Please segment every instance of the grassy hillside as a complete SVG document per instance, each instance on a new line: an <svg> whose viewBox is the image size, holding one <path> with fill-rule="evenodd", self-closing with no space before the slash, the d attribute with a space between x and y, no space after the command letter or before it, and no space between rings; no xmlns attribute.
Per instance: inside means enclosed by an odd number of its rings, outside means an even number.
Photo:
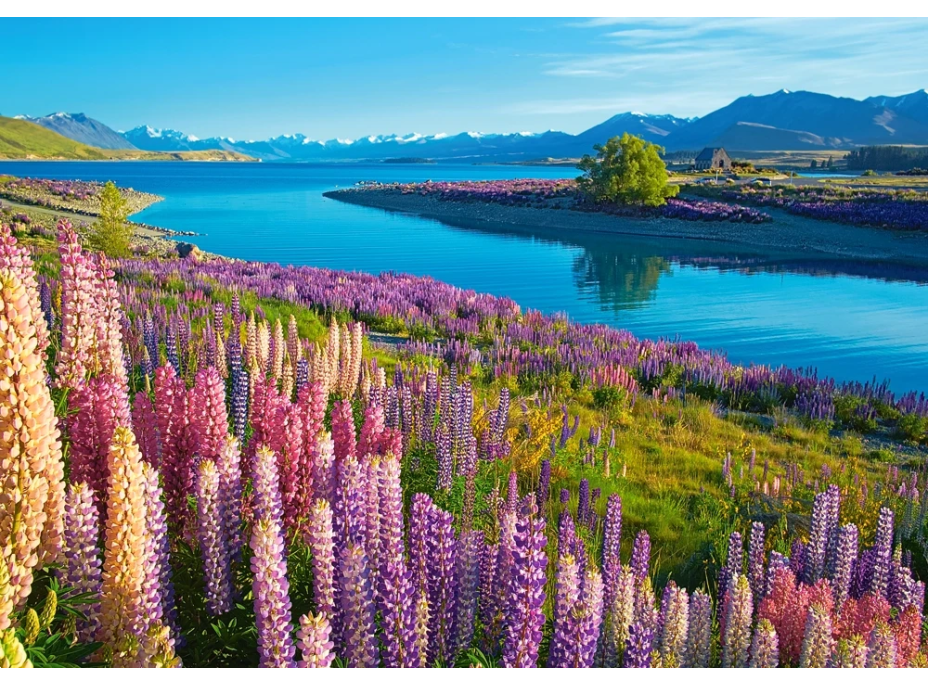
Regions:
<svg viewBox="0 0 928 686"><path fill-rule="evenodd" d="M171 153L149 152L134 150L105 150L86 145L67 138L31 122L0 116L0 159L94 160L150 160L183 161L250 161L254 158L232 152L217 150Z"/></svg>
<svg viewBox="0 0 928 686"><path fill-rule="evenodd" d="M107 159L107 152L102 150L68 139L41 126L30 122L0 116L0 157L16 159L52 159L97 160Z"/></svg>

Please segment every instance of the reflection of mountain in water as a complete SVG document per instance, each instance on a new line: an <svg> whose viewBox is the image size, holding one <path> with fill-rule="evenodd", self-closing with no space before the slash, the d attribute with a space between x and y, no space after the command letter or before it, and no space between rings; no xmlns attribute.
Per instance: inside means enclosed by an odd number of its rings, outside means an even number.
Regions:
<svg viewBox="0 0 928 686"><path fill-rule="evenodd" d="M788 273L815 276L852 276L893 282L898 281L928 284L928 265L899 264L876 261L834 259L765 250L761 252L739 244L700 240L563 230L555 228L524 226L484 221L442 220L442 224L456 228L493 235L525 238L582 249L582 253L575 258L573 268L575 283L580 292L594 294L604 310L617 311L640 307L653 299L661 277L672 273L673 265L738 272L746 274L759 273L777 274Z"/></svg>
<svg viewBox="0 0 928 686"><path fill-rule="evenodd" d="M671 273L671 263L663 257L655 255L648 256L625 250L619 242L611 249L586 250L574 260L573 270L576 283L581 292L597 291L599 301L604 310L618 311L639 306L653 298L661 275Z"/></svg>

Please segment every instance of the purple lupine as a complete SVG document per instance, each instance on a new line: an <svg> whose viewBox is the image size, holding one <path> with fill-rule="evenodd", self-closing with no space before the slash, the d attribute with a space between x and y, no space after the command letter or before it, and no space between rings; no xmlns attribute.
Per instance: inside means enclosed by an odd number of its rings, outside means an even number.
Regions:
<svg viewBox="0 0 928 686"><path fill-rule="evenodd" d="M380 529L380 552L377 600L382 620L383 634L382 660L386 667L415 667L419 661L415 643L415 597L412 580L404 555L403 530L403 497L400 479L400 464L398 456L389 454L380 459L379 470Z"/></svg>
<svg viewBox="0 0 928 686"><path fill-rule="evenodd" d="M334 538L331 507L325 499L317 499L310 510L307 534L307 541L312 554L313 576L313 595L318 612L326 614L332 624L336 625Z"/></svg>
<svg viewBox="0 0 928 686"><path fill-rule="evenodd" d="M328 619L324 613L314 615L310 613L300 617L297 633L297 646L300 650L302 658L298 663L299 668L329 668L335 656L333 651L334 645L330 639L331 629Z"/></svg>
<svg viewBox="0 0 928 686"><path fill-rule="evenodd" d="M623 663L624 668L651 668L651 655L654 642L655 630L643 623L636 622L631 625L625 648Z"/></svg>
<svg viewBox="0 0 928 686"><path fill-rule="evenodd" d="M502 615L500 611L498 599L500 595L498 587L500 582L499 567L499 543L491 543L487 542L484 546L480 559L480 589L478 601L478 610L480 614L480 623L483 628L483 651L493 658L499 653L499 644L502 627Z"/></svg>
<svg viewBox="0 0 928 686"><path fill-rule="evenodd" d="M765 595L766 586L765 563L765 528L761 522L753 522L749 541L748 562L748 576L753 593L758 600Z"/></svg>
<svg viewBox="0 0 928 686"><path fill-rule="evenodd" d="M148 314L143 321L143 345L147 353L143 369L143 373L147 376L151 377L154 373L154 369L159 366L160 358L159 360L158 339L153 320Z"/></svg>
<svg viewBox="0 0 928 686"><path fill-rule="evenodd" d="M573 629L574 619L572 615L579 602L581 590L579 572L580 567L575 557L568 552L559 553L555 582L555 593L553 615L553 633L549 650L548 667L566 667L571 666L567 659L571 643L577 641L577 637Z"/></svg>
<svg viewBox="0 0 928 686"><path fill-rule="evenodd" d="M253 583L254 606L258 636L258 648L261 667L294 667L295 647L291 636L292 628L291 609L285 545L283 534L281 499L279 489L275 454L267 448L257 450L254 474L255 515L257 520L253 526L251 538Z"/></svg>
<svg viewBox="0 0 928 686"><path fill-rule="evenodd" d="M730 581L729 597L724 610L725 614L725 628L721 635L722 667L742 667L746 666L750 657L749 653L751 642L751 627L753 612L753 604L750 585L747 578L737 573Z"/></svg>
<svg viewBox="0 0 928 686"><path fill-rule="evenodd" d="M158 470L144 462L142 472L146 508L145 521L147 532L145 567L146 581L144 586L146 595L144 602L147 608L147 626L155 626L159 621L169 629L169 643L172 648L182 642L179 630L170 562L170 545L166 512L159 480Z"/></svg>
<svg viewBox="0 0 928 686"><path fill-rule="evenodd" d="M544 512L550 496L551 470L551 462L548 458L541 462L540 468L539 481L537 492L537 505L540 512Z"/></svg>
<svg viewBox="0 0 928 686"><path fill-rule="evenodd" d="M218 500L222 505L224 513L223 518L223 536L229 559L233 561L239 560L244 542L244 533L242 529L242 489L241 456L240 444L237 438L231 435L227 435L216 460L219 480Z"/></svg>
<svg viewBox="0 0 928 686"><path fill-rule="evenodd" d="M484 548L484 534L480 531L468 531L462 533L458 543L458 552L456 570L457 603L454 624L454 637L452 647L452 656L457 656L469 647L473 638L478 596L478 586L481 575L481 554Z"/></svg>
<svg viewBox="0 0 928 686"><path fill-rule="evenodd" d="M232 604L232 576L230 548L226 539L226 528L225 524L226 510L219 494L220 486L219 473L214 463L208 460L202 460L199 466L196 484L197 496L197 537L202 557L207 611L215 617L231 610Z"/></svg>
<svg viewBox="0 0 928 686"><path fill-rule="evenodd" d="M829 578L833 576L837 562L837 552L840 523L839 519L841 498L840 489L835 485L831 485L826 489L827 499L826 522L826 550L824 571Z"/></svg>
<svg viewBox="0 0 928 686"><path fill-rule="evenodd" d="M630 626L634 620L636 580L632 571L628 568L620 568L615 584L615 588L611 601L611 606L605 608L605 620L603 628L602 666L611 667L617 667L624 652Z"/></svg>
<svg viewBox="0 0 928 686"><path fill-rule="evenodd" d="M814 500L809 543L805 550L805 556L803 568L803 581L810 586L815 583L824 575L828 543L828 535L830 500L828 492L821 492L816 495Z"/></svg>
<svg viewBox="0 0 928 686"><path fill-rule="evenodd" d="M719 574L718 594L720 598L724 597L725 593L729 591L732 580L738 575L742 574L743 554L742 538L739 532L735 531L730 534L729 538L726 564L720 569Z"/></svg>
<svg viewBox="0 0 928 686"><path fill-rule="evenodd" d="M849 524L840 528L839 532L834 576L832 582L835 604L839 609L850 594L852 578L858 555L858 531L856 525Z"/></svg>
<svg viewBox="0 0 928 686"><path fill-rule="evenodd" d="M593 666L602 621L603 601L603 591L602 578L598 570L590 568L586 573L577 602L568 615L568 632L571 638L563 648L562 664L566 667L581 668Z"/></svg>
<svg viewBox="0 0 928 686"><path fill-rule="evenodd" d="M886 596L891 571L894 518L893 511L885 507L880 510L877 526L876 536L872 552L872 573L870 591Z"/></svg>
<svg viewBox="0 0 928 686"><path fill-rule="evenodd" d="M378 661L377 648L375 635L373 594L370 581L366 556L360 544L349 543L341 556L339 572L339 584L341 591L341 610L343 626L344 656L349 667L375 667Z"/></svg>
<svg viewBox="0 0 928 686"><path fill-rule="evenodd" d="M243 368L242 351L241 344L237 335L230 335L227 344L227 364L231 380L231 387L230 404L234 436L243 442L247 422L249 393L249 381L248 372Z"/></svg>
<svg viewBox="0 0 928 686"><path fill-rule="evenodd" d="M752 668L774 668L778 666L779 654L779 644L777 635L774 627L768 619L761 619L758 623L752 640L750 661L748 666Z"/></svg>
<svg viewBox="0 0 928 686"><path fill-rule="evenodd" d="M898 647L896 639L890 626L883 622L879 622L873 629L868 640L866 666L868 668L892 668L896 667Z"/></svg>
<svg viewBox="0 0 928 686"><path fill-rule="evenodd" d="M650 538L646 530L640 530L636 536L633 546L632 554L630 562L630 566L635 577L639 582L647 577L649 572L650 558Z"/></svg>
<svg viewBox="0 0 928 686"><path fill-rule="evenodd" d="M336 475L335 496L333 506L333 524L337 549L341 550L350 543L364 544L365 540L366 505L360 496L365 493L365 468L354 455L347 455L336 463Z"/></svg>
<svg viewBox="0 0 928 686"><path fill-rule="evenodd" d="M93 490L85 483L71 484L67 490L64 513L64 540L63 551L65 562L63 585L68 587L76 594L90 593L94 599L81 607L84 616L77 619L77 630L79 639L83 642L93 642L100 627L98 598L101 592L102 566L99 544L99 517L93 501Z"/></svg>
<svg viewBox="0 0 928 686"><path fill-rule="evenodd" d="M52 298L51 289L46 279L42 278L39 289L40 305L46 325L48 331L53 331L55 318L52 303Z"/></svg>
<svg viewBox="0 0 928 686"><path fill-rule="evenodd" d="M686 647L684 666L694 668L703 668L709 665L712 619L712 608L711 599L704 591L696 590L690 598L689 625Z"/></svg>
<svg viewBox="0 0 928 686"><path fill-rule="evenodd" d="M437 488L440 490L448 490L452 487L453 465L452 441L450 429L440 425L437 431L435 443L436 443L436 457L438 464L438 475Z"/></svg>
<svg viewBox="0 0 928 686"><path fill-rule="evenodd" d="M579 481L578 493L577 520L578 525L583 526L588 526L591 512L590 487L588 479L584 478Z"/></svg>
<svg viewBox="0 0 928 686"><path fill-rule="evenodd" d="M686 658L686 642L689 629L689 597L685 589L677 587L675 583L671 581L665 589L662 601L662 617L659 646L661 658L665 665L683 666Z"/></svg>
<svg viewBox="0 0 928 686"><path fill-rule="evenodd" d="M445 663L452 657L454 620L455 619L457 594L455 571L457 551L453 525L453 515L432 505L430 512L427 545L428 555L427 582L430 611L429 642L428 662L433 665L437 662Z"/></svg>
<svg viewBox="0 0 928 686"><path fill-rule="evenodd" d="M512 561L508 582L508 601L502 662L507 667L535 667L545 619L543 608L545 600L546 569L547 565L545 526L544 520L535 517L534 510L530 509L516 519Z"/></svg>
<svg viewBox="0 0 928 686"><path fill-rule="evenodd" d="M817 603L809 607L801 650L799 666L806 668L826 668L834 646L834 642L832 636L833 630L831 617L827 609Z"/></svg>

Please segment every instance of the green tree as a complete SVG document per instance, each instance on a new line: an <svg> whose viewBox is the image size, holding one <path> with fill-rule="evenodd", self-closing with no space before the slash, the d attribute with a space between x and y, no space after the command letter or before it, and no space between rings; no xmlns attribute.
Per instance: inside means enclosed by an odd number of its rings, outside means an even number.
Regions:
<svg viewBox="0 0 928 686"><path fill-rule="evenodd" d="M130 238L132 234L132 229L127 220L129 209L128 203L123 197L113 182L107 182L100 195L100 213L97 221L90 228L87 235L88 244L93 249L101 251L111 257L123 257L129 255Z"/></svg>
<svg viewBox="0 0 928 686"><path fill-rule="evenodd" d="M621 138L613 137L603 145L595 145L596 157L585 155L577 166L585 173L577 179L580 189L598 202L614 202L655 207L665 204L666 199L677 195L680 187L669 184L665 164L660 155L664 152L662 147L646 142L641 138L624 133Z"/></svg>

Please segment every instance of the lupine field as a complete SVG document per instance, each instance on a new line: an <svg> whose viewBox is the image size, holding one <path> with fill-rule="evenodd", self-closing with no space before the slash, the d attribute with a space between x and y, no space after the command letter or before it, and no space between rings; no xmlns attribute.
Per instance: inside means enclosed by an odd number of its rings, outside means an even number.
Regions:
<svg viewBox="0 0 928 686"><path fill-rule="evenodd" d="M621 331L521 310L512 300L466 291L430 279L389 273L377 275L224 260L109 260L84 249L73 227L62 221L54 240L21 226L0 233L0 666L157 667L928 667L924 619L928 509L928 397L894 393L884 384L839 384L810 370L735 366L720 354L678 340L644 341Z"/></svg>

